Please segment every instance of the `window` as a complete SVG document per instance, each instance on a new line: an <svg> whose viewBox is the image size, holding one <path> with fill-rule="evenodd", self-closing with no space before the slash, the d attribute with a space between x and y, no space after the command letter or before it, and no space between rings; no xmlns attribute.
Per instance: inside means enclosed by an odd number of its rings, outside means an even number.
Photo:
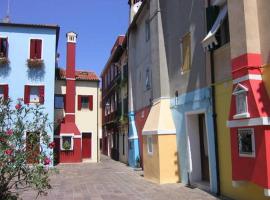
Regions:
<svg viewBox="0 0 270 200"><path fill-rule="evenodd" d="M78 95L78 110L84 109L88 109L92 111L93 109L93 96L91 95Z"/></svg>
<svg viewBox="0 0 270 200"><path fill-rule="evenodd" d="M38 39L31 39L30 42L30 59L41 59L42 57L42 40Z"/></svg>
<svg viewBox="0 0 270 200"><path fill-rule="evenodd" d="M147 136L147 144L148 154L152 155L153 153L153 140L152 136Z"/></svg>
<svg viewBox="0 0 270 200"><path fill-rule="evenodd" d="M254 129L250 128L245 128L247 129L238 129L238 141L239 151L239 155L243 157L255 157L255 142L254 133Z"/></svg>
<svg viewBox="0 0 270 200"><path fill-rule="evenodd" d="M151 88L151 77L150 70L148 69L146 70L145 85L145 89L148 90Z"/></svg>
<svg viewBox="0 0 270 200"><path fill-rule="evenodd" d="M223 5L221 6L210 6L206 9L207 23L207 28L208 32L207 36L203 39L202 43L203 47L208 49L209 50L214 50L222 46L230 41L229 28L228 8L227 7L226 2L222 0L222 2L217 2L220 0L218 0L212 5Z"/></svg>
<svg viewBox="0 0 270 200"><path fill-rule="evenodd" d="M8 38L0 38L0 58L8 57Z"/></svg>
<svg viewBox="0 0 270 200"><path fill-rule="evenodd" d="M39 163L40 147L40 137L41 137L39 132L27 132L26 135L26 150L28 153L26 160L28 164L35 164Z"/></svg>
<svg viewBox="0 0 270 200"><path fill-rule="evenodd" d="M65 96L60 94L56 94L55 97L55 109L64 109Z"/></svg>
<svg viewBox="0 0 270 200"><path fill-rule="evenodd" d="M27 85L25 86L24 97L24 103L26 104L33 103L37 103L44 104L44 86L37 86Z"/></svg>
<svg viewBox="0 0 270 200"><path fill-rule="evenodd" d="M7 100L8 98L8 85L0 85L0 99Z"/></svg>
<svg viewBox="0 0 270 200"><path fill-rule="evenodd" d="M182 73L186 72L190 70L191 60L191 36L189 32L188 34L187 34L182 38L181 45L181 73Z"/></svg>
<svg viewBox="0 0 270 200"><path fill-rule="evenodd" d="M149 41L150 39L150 22L148 19L145 23L145 35L146 41Z"/></svg>
<svg viewBox="0 0 270 200"><path fill-rule="evenodd" d="M60 144L62 152L63 151L68 151L73 150L73 145L74 141L73 140L74 136L72 135L61 135Z"/></svg>
<svg viewBox="0 0 270 200"><path fill-rule="evenodd" d="M248 111L247 98L248 89L244 86L240 84L238 84L235 88L233 94L235 97L236 110L236 114L234 115L234 119L245 118L250 117L250 115Z"/></svg>

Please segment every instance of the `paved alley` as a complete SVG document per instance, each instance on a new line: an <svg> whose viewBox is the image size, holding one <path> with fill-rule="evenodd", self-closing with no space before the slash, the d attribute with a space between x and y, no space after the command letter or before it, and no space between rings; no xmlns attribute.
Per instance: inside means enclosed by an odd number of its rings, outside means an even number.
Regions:
<svg viewBox="0 0 270 200"><path fill-rule="evenodd" d="M113 161L106 157L102 157L101 163L97 164L90 164L92 163L82 164L62 165L58 166L60 174L52 176L52 184L53 188L46 197L41 197L38 199L61 200L114 200L195 200L218 199L199 189L190 189L180 184L158 185L147 181L137 172L123 164ZM31 200L35 198L35 194L29 192L22 195L24 200Z"/></svg>

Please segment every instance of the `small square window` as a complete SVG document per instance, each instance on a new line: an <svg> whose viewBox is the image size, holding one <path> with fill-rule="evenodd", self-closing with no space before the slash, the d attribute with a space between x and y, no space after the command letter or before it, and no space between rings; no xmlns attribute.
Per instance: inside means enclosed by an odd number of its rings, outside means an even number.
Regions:
<svg viewBox="0 0 270 200"><path fill-rule="evenodd" d="M55 95L55 109L63 109L64 107L64 95Z"/></svg>
<svg viewBox="0 0 270 200"><path fill-rule="evenodd" d="M73 150L73 136L71 135L65 135L61 136L60 144L61 146L61 150L64 151L69 151Z"/></svg>
<svg viewBox="0 0 270 200"><path fill-rule="evenodd" d="M82 108L88 109L89 107L89 97L87 96L82 96L81 98Z"/></svg>
<svg viewBox="0 0 270 200"><path fill-rule="evenodd" d="M30 86L30 103L39 103L40 99L39 98L39 86Z"/></svg>
<svg viewBox="0 0 270 200"><path fill-rule="evenodd" d="M249 128L247 129L238 129L238 141L239 151L239 155L243 157L255 157L255 142L254 133L254 129Z"/></svg>
<svg viewBox="0 0 270 200"><path fill-rule="evenodd" d="M152 155L153 153L153 140L152 136L147 136L147 144L148 154Z"/></svg>

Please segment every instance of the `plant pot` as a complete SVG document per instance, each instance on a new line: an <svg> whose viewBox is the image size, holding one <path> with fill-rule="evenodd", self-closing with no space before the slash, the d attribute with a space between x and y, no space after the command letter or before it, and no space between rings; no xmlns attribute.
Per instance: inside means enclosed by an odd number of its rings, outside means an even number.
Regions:
<svg viewBox="0 0 270 200"><path fill-rule="evenodd" d="M44 65L44 61L41 59L28 59L27 62L28 67L31 68L38 68L43 66Z"/></svg>

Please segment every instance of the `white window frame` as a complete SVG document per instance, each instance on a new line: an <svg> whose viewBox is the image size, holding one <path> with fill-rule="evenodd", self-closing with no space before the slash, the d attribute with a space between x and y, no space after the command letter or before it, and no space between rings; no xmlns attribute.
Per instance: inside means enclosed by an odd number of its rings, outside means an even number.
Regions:
<svg viewBox="0 0 270 200"><path fill-rule="evenodd" d="M254 128L239 128L241 129L237 129L237 135L238 147L239 157L252 157L252 158L256 157L255 139L254 130ZM239 135L242 134L238 132L241 131L251 131L252 152L251 154L243 153L242 154L240 148L240 144Z"/></svg>
<svg viewBox="0 0 270 200"><path fill-rule="evenodd" d="M60 137L60 147L61 151L73 151L74 147L74 134L61 134ZM71 137L71 148L68 150L64 149L63 146L63 137Z"/></svg>
<svg viewBox="0 0 270 200"><path fill-rule="evenodd" d="M36 104L40 102L39 89L40 85L29 85L30 89L29 90L29 103L34 104ZM38 98L34 100L31 100L31 89L35 87L36 89L37 87L38 92L37 90L37 94Z"/></svg>
<svg viewBox="0 0 270 200"><path fill-rule="evenodd" d="M235 88L233 92L233 94L235 97L236 114L233 117L233 119L248 118L250 117L250 115L248 111L248 100L247 96L248 92L248 88L247 88L244 86L240 84L238 84ZM240 113L239 110L239 95L245 95L245 102L242 103L245 103L246 108L244 109L247 111Z"/></svg>
<svg viewBox="0 0 270 200"><path fill-rule="evenodd" d="M153 136L152 135L148 135L147 138L147 149L148 155L153 155L154 150L153 141Z"/></svg>

